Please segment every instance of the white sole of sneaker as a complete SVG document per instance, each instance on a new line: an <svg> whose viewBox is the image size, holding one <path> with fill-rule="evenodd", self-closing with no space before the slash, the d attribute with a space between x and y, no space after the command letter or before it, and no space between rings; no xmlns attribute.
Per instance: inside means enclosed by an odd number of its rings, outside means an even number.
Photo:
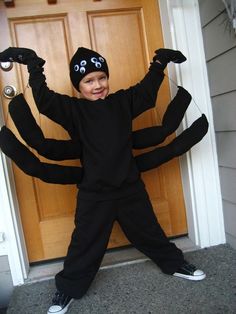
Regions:
<svg viewBox="0 0 236 314"><path fill-rule="evenodd" d="M173 276L185 279L194 281L198 281L202 280L206 278L206 274L192 276L188 275L186 275L178 273L174 273Z"/></svg>
<svg viewBox="0 0 236 314"><path fill-rule="evenodd" d="M71 299L69 303L68 303L66 307L60 310L58 309L59 310L55 309L57 308L53 309L53 306L52 306L48 309L47 314L65 314L68 310L70 305L73 301L75 299Z"/></svg>

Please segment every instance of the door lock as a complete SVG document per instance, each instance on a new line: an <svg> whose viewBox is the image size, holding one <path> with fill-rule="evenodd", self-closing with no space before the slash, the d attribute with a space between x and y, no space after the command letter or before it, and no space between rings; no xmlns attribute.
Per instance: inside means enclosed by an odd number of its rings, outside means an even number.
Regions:
<svg viewBox="0 0 236 314"><path fill-rule="evenodd" d="M7 98L11 99L15 97L17 95L17 91L15 87L11 85L8 85L4 87L3 91L3 95Z"/></svg>
<svg viewBox="0 0 236 314"><path fill-rule="evenodd" d="M10 71L13 67L13 63L11 62L2 62L0 63L0 67L3 71L7 72Z"/></svg>

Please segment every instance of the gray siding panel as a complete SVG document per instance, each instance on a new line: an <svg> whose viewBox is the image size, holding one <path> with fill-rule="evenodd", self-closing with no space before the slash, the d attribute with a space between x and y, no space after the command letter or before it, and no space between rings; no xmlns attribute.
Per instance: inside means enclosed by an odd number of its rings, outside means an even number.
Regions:
<svg viewBox="0 0 236 314"><path fill-rule="evenodd" d="M236 213L234 204L232 204L226 201L223 202L224 208L224 216L226 232L232 236L236 237L236 230L235 225L236 217Z"/></svg>
<svg viewBox="0 0 236 314"><path fill-rule="evenodd" d="M213 111L215 130L218 131L236 131L236 91L234 91L229 93L213 97L212 101Z"/></svg>
<svg viewBox="0 0 236 314"><path fill-rule="evenodd" d="M201 20L202 26L206 25L210 21L222 12L225 8L222 2L223 1L205 0L199 0L199 5Z"/></svg>
<svg viewBox="0 0 236 314"><path fill-rule="evenodd" d="M223 167L234 168L236 169L236 157L235 159L236 153L236 132L221 132L216 134L217 142L217 146L218 156L219 166ZM235 190L236 193L236 186L234 186Z"/></svg>
<svg viewBox="0 0 236 314"><path fill-rule="evenodd" d="M210 90L211 96L213 96L236 90L236 48L233 48L222 55L212 60L207 63L208 71L209 82L210 86Z"/></svg>
<svg viewBox="0 0 236 314"><path fill-rule="evenodd" d="M0 256L0 308L8 307L6 306L8 305L13 289L13 284L10 269L7 256Z"/></svg>
<svg viewBox="0 0 236 314"><path fill-rule="evenodd" d="M230 244L235 250L236 248L236 237L231 236L231 235L226 232L226 243Z"/></svg>
<svg viewBox="0 0 236 314"><path fill-rule="evenodd" d="M225 14L221 14L203 29L203 37L206 49L205 48L206 60L208 61L213 58L221 54L235 46L236 46L236 41L234 33L228 31L230 30L226 29L224 24L222 24L225 18Z"/></svg>
<svg viewBox="0 0 236 314"><path fill-rule="evenodd" d="M234 204L234 208L236 205L236 169L230 168L220 167L220 171L221 185L222 195L223 199Z"/></svg>
<svg viewBox="0 0 236 314"><path fill-rule="evenodd" d="M207 61L207 67L209 80L210 92L212 100L214 124L215 125L219 165L221 188L222 192L226 237L226 242L236 248L236 157L236 66L236 38L233 33L225 32L225 25L220 23L224 18L228 17L224 11L224 6L222 0L199 0L199 5L201 20L204 42L205 53Z"/></svg>

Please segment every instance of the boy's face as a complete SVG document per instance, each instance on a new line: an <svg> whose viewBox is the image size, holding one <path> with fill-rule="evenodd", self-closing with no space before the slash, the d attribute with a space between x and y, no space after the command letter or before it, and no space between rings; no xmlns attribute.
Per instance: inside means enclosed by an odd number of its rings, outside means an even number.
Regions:
<svg viewBox="0 0 236 314"><path fill-rule="evenodd" d="M89 100L94 101L99 99L103 99L108 95L109 91L109 84L107 76L105 72L99 71L95 71L97 72L92 72L88 74L80 81L79 86L81 97Z"/></svg>

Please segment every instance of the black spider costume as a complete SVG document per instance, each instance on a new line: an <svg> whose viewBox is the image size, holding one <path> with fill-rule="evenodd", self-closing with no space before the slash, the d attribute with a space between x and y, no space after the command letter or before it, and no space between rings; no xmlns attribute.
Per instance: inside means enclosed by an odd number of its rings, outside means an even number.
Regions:
<svg viewBox="0 0 236 314"><path fill-rule="evenodd" d="M94 101L61 95L49 89L46 84L42 66L45 62L30 50L10 48L0 54L0 61L16 61L27 65L30 76L30 83L36 104L40 112L61 125L68 131L72 141L57 141L49 139L45 139L40 129L35 122L22 96L13 100L10 106L10 112L22 136L29 145L37 149L39 153L56 160L68 158L80 157L83 168L77 167L67 167L42 163L22 144L16 139L11 131L4 126L0 133L0 144L3 151L16 162L21 169L27 173L38 177L48 182L63 183L78 183L79 191L75 216L75 226L64 264L63 270L56 275L56 285L58 290L73 298L81 298L86 292L98 270L107 246L114 221L118 221L127 237L134 246L149 257L167 274L174 274L184 263L183 253L172 243L168 240L155 216L148 196L140 176L140 172L153 168L185 152L198 142L207 132L208 124L204 114L179 136L166 146L157 148L148 153L142 154L134 158L132 154L132 147L140 148L159 144L170 134L176 130L192 98L183 88L179 88L176 98L171 102L160 126L137 131L132 133L132 119L155 105L158 90L164 77L163 69L169 61L180 62L185 60L184 56L179 52L164 49L158 50L148 72L140 83L125 90L121 90L102 99ZM27 116L28 126L21 126L21 122L20 105L25 108L21 114ZM96 52L88 51L88 55L98 56ZM76 52L76 57L81 65L80 55ZM87 58L87 65L93 59ZM78 80L75 87L78 87ZM29 167L26 160L30 163Z"/></svg>

